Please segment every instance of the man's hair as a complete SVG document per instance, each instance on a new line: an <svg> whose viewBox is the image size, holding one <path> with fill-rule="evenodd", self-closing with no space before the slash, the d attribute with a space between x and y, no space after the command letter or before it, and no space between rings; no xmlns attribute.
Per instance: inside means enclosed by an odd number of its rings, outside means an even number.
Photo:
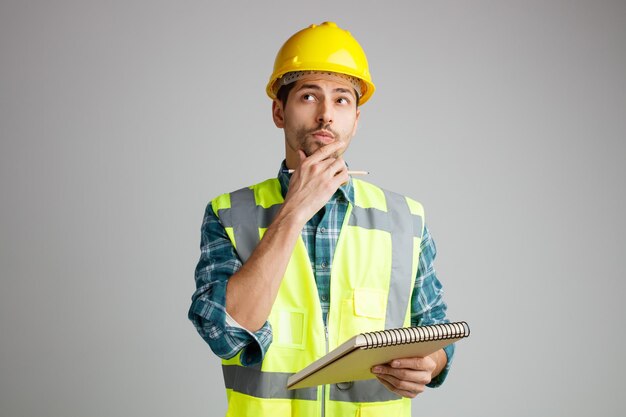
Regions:
<svg viewBox="0 0 626 417"><path fill-rule="evenodd" d="M286 107L288 96L291 90L292 90L296 83L295 82L284 85L282 85L278 90L276 94L277 99L282 103L284 109ZM356 98L356 106L358 109L359 103L359 96L355 89L354 93Z"/></svg>
<svg viewBox="0 0 626 417"><path fill-rule="evenodd" d="M282 103L284 109L286 106L289 93L293 88L295 85L295 83L291 83L286 85L282 85L279 89L276 94L277 99Z"/></svg>

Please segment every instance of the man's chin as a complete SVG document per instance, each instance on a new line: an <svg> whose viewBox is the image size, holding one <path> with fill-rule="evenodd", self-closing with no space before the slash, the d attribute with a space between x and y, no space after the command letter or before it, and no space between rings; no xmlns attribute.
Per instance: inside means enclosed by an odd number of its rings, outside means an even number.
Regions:
<svg viewBox="0 0 626 417"><path fill-rule="evenodd" d="M309 145L302 148L301 149L305 154L308 158L310 156L322 147L327 146L327 144L319 142L314 142L316 143L309 144ZM332 157L337 158L339 155L335 153Z"/></svg>

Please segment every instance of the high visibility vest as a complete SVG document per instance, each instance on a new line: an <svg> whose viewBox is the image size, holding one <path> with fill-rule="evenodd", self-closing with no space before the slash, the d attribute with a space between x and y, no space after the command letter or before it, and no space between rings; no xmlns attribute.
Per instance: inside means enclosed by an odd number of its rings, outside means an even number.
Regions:
<svg viewBox="0 0 626 417"><path fill-rule="evenodd" d="M410 302L417 270L423 229L423 208L419 203L406 197L384 190L364 181L353 179L355 205L349 204L336 247L332 266L330 284L330 307L325 328L313 271L305 245L301 237L297 241L268 319L272 329L273 340L260 366L243 367L238 355L222 363L228 402L227 417L346 416L411 416L410 400L400 397L389 391L376 379L292 390L286 390L287 378L357 333L401 327L410 325ZM262 183L220 196L212 201L212 208L219 218L242 261L246 262L284 201L278 179L270 179Z"/></svg>

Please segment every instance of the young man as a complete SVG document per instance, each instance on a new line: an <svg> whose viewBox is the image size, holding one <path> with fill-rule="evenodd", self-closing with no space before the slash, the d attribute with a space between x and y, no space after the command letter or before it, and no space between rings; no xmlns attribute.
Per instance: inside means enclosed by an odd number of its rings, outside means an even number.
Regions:
<svg viewBox="0 0 626 417"><path fill-rule="evenodd" d="M424 358L401 358L371 369L378 379L289 391L285 388L287 378L357 333L397 327L447 322L441 288L432 266L436 249L423 222L423 207L415 201L352 177L342 157L357 129L360 108L374 92L364 51L350 34L329 21L306 28L292 36L279 51L267 90L271 99L274 124L285 132L285 159L276 178L215 198L207 207L202 227L201 256L196 271L196 289L188 316L214 352L222 358L230 416L411 415L410 399L423 391L426 385L437 386L445 379L453 352L453 345Z"/></svg>

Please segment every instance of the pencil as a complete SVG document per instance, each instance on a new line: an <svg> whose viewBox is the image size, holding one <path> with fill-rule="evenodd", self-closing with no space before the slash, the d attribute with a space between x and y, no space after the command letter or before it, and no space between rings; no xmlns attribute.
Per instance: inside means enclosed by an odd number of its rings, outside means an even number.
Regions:
<svg viewBox="0 0 626 417"><path fill-rule="evenodd" d="M348 170L348 174L351 175L368 175L369 173L369 171L357 170ZM296 170L292 169L283 169L282 172L284 173L291 174Z"/></svg>

